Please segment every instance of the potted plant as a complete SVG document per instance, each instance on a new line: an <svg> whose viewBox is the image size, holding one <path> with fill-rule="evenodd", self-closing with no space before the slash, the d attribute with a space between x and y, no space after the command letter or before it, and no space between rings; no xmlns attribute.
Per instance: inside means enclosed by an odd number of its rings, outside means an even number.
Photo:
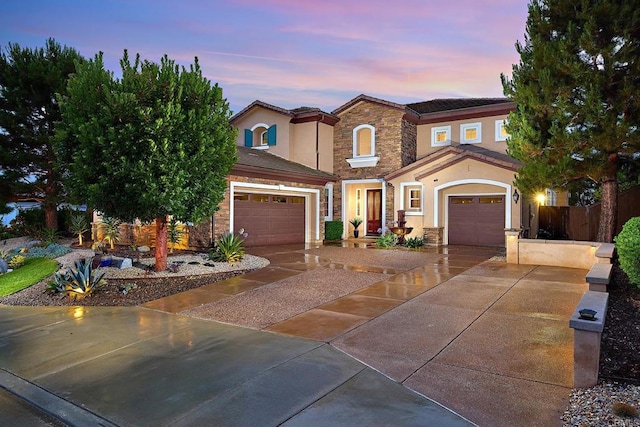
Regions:
<svg viewBox="0 0 640 427"><path fill-rule="evenodd" d="M362 218L356 217L348 221L353 225L354 229L354 237L358 239L359 233L358 227L363 223Z"/></svg>

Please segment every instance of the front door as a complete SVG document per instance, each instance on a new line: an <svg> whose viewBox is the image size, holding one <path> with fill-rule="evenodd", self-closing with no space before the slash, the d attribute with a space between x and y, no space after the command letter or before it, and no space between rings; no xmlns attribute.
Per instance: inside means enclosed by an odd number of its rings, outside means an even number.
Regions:
<svg viewBox="0 0 640 427"><path fill-rule="evenodd" d="M382 189L366 190L367 214L367 220L366 235L380 235L379 231L382 227L382 222L381 218L382 214Z"/></svg>

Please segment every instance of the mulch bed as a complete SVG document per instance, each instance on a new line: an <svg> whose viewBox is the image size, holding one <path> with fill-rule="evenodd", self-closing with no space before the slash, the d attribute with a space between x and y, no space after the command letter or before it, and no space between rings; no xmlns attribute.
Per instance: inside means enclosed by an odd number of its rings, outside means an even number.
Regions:
<svg viewBox="0 0 640 427"><path fill-rule="evenodd" d="M608 286L609 302L601 344L600 363L600 377L604 380L613 380L640 385L640 288L630 284L625 273L616 265L613 270L613 282Z"/></svg>

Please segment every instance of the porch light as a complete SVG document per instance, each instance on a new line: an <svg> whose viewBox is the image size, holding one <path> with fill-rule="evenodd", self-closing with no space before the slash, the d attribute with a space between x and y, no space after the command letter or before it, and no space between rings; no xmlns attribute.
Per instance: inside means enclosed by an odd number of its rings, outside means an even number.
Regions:
<svg viewBox="0 0 640 427"><path fill-rule="evenodd" d="M516 204L518 203L520 196L516 188L512 196L513 200L515 203Z"/></svg>
<svg viewBox="0 0 640 427"><path fill-rule="evenodd" d="M546 200L546 195L544 194L537 194L536 197L536 201L537 201L539 205L544 205Z"/></svg>

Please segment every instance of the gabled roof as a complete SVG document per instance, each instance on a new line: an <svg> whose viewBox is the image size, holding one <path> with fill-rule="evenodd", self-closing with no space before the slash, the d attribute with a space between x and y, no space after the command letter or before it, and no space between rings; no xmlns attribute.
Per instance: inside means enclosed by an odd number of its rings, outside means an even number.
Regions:
<svg viewBox="0 0 640 427"><path fill-rule="evenodd" d="M474 145L466 144L444 147L423 157L404 167L388 174L383 179L389 180L413 171L417 172L415 178L419 179L451 166L465 159L472 159L506 169L516 171L522 164L518 161L505 154L485 149ZM450 155L454 155L439 162L437 161Z"/></svg>
<svg viewBox="0 0 640 427"><path fill-rule="evenodd" d="M304 106L289 110L284 108L278 107L259 100L256 100L229 119L230 123L233 124L255 108L263 108L290 117L291 122L296 123L301 123L309 121L319 121L333 126L339 119L339 118L330 113L325 112L317 108Z"/></svg>
<svg viewBox="0 0 640 427"><path fill-rule="evenodd" d="M335 175L322 171L314 169L298 163L290 161L262 150L239 146L237 147L238 157L238 161L233 168L231 174L254 177L260 177L269 179L288 180L304 183L319 185L323 185L328 182L337 181L337 177Z"/></svg>

